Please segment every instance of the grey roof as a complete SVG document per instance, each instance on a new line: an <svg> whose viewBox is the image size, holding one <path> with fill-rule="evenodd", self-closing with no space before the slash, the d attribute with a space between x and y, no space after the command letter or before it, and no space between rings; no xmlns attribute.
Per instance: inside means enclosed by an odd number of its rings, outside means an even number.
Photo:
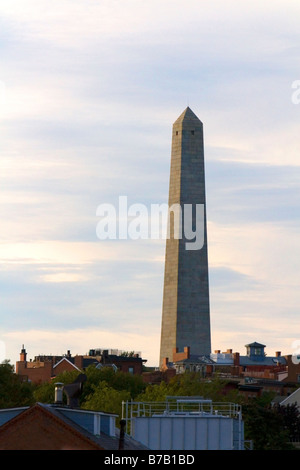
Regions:
<svg viewBox="0 0 300 470"><path fill-rule="evenodd" d="M137 441L131 437L129 435L125 434L124 443L124 450L148 450L150 449L143 444ZM116 429L116 435L119 443L119 429Z"/></svg>
<svg viewBox="0 0 300 470"><path fill-rule="evenodd" d="M287 361L285 357L281 356L277 357L259 356L244 356L239 356L239 364L242 366L252 366L250 365L257 366L261 365L264 366L271 366L275 367L277 365L286 365ZM174 363L169 364L179 364L177 365L184 364L197 364L202 365L213 364L222 366L222 365L226 366L227 365L233 365L233 360L229 361L225 364L226 363L219 363L215 361L208 356L203 356L191 355L189 359L185 359L179 360Z"/></svg>
<svg viewBox="0 0 300 470"><path fill-rule="evenodd" d="M201 356L197 355L190 355L190 358L186 359L179 360L174 363L177 364L201 364L205 365L210 364L215 364L215 361L212 360L209 355L205 355Z"/></svg>
<svg viewBox="0 0 300 470"><path fill-rule="evenodd" d="M98 435L95 435L82 426L73 419L72 419L63 412L66 408L66 407L53 404L48 404L38 403L34 406L38 406L50 413L56 418L62 421L67 425L79 433L84 437L105 450L119 450L119 430L116 428L115 436L111 436L102 432ZM21 408L7 409L2 409L0 415L0 427L30 408L31 407L19 407ZM125 434L124 439L124 450L147 450L147 447ZM114 414L101 412L101 415L106 415L116 417ZM78 411L90 413L92 411L79 409ZM77 411L73 407L71 411Z"/></svg>
<svg viewBox="0 0 300 470"><path fill-rule="evenodd" d="M43 406L54 415L68 424L89 439L105 449L106 450L118 450L119 446L119 429L116 430L116 436L110 436L101 432L100 434L96 436L89 432L84 428L61 412L59 407L51 405L44 405L40 403L41 406ZM144 450L148 448L126 435L125 434L124 443L124 449L133 450ZM107 413L103 413L108 415L115 416L114 415Z"/></svg>
<svg viewBox="0 0 300 470"><path fill-rule="evenodd" d="M254 347L266 347L266 345L261 344L257 342L255 342L245 345L247 347L251 347L249 346Z"/></svg>
<svg viewBox="0 0 300 470"><path fill-rule="evenodd" d="M82 368L84 369L88 367L89 365L98 364L99 364L99 361L94 357L83 357L82 362ZM75 357L71 357L67 359L73 364L75 364Z"/></svg>
<svg viewBox="0 0 300 470"><path fill-rule="evenodd" d="M287 363L286 358L281 356L277 357L271 357L266 356L258 357L255 356L255 359L252 359L251 356L240 356L240 365L243 366L248 366L253 365L253 366L257 365L268 366L275 366L278 364L282 365L286 365Z"/></svg>
<svg viewBox="0 0 300 470"><path fill-rule="evenodd" d="M80 433L90 440L94 442L99 445L105 449L107 449L106 445L111 441L107 442L107 439L103 439L104 434L101 438L101 440L100 435L98 441L95 436L80 426L74 421L65 416L64 414L60 412L58 407L41 403L39 403L40 406L44 408L56 417L63 421L70 426L75 429ZM108 450L112 449L109 446Z"/></svg>

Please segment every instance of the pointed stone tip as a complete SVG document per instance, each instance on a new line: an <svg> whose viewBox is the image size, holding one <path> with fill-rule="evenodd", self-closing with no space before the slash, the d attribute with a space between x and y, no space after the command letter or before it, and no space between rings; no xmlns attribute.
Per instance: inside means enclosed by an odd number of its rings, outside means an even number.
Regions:
<svg viewBox="0 0 300 470"><path fill-rule="evenodd" d="M196 120L201 122L199 118L196 115L191 109L189 106L188 106L177 119L175 122L177 123L182 122L188 120Z"/></svg>

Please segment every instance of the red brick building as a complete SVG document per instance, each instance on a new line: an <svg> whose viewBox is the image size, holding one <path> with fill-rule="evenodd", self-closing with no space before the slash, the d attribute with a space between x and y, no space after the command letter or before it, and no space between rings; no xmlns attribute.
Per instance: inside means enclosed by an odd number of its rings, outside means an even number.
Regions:
<svg viewBox="0 0 300 470"><path fill-rule="evenodd" d="M36 403L33 407L0 410L0 450L112 450L117 451L120 447L120 434L115 425L116 415L106 413L66 408L59 406ZM133 439L129 439L125 436L122 442L122 450L141 450L146 448Z"/></svg>
<svg viewBox="0 0 300 470"><path fill-rule="evenodd" d="M139 353L117 353L117 351L101 350L90 350L88 356L84 356L83 358L95 359L98 363L97 367L106 366L114 366L118 370L135 375L141 375L143 371L143 366L146 360L141 358Z"/></svg>
<svg viewBox="0 0 300 470"><path fill-rule="evenodd" d="M109 354L108 350L99 350L90 350L89 355L78 355L72 356L69 350L65 356L47 356L43 355L37 356L32 360L28 361L26 351L23 344L20 354L20 360L16 362L16 373L26 380L36 383L48 382L55 377L65 371L71 371L76 370L80 372L84 371L89 365L94 365L98 368L111 367L116 371L118 370L126 373L130 373L136 375L141 375L143 371L143 365L146 360L142 359L139 354L125 355Z"/></svg>
<svg viewBox="0 0 300 470"><path fill-rule="evenodd" d="M69 350L65 357L51 356L41 356L37 357L32 361L27 361L27 354L23 345L20 355L20 360L16 362L16 374L20 375L25 380L37 383L49 382L53 378L63 372L76 370L81 373L81 369L76 365L76 361L71 362L70 360L71 356Z"/></svg>
<svg viewBox="0 0 300 470"><path fill-rule="evenodd" d="M171 362L168 357L164 359L162 370L166 372L173 369L178 374L188 371L199 373L204 378L208 378L217 376L228 380L227 389L232 388L238 389L244 395L250 398L259 395L264 391L272 391L279 395L284 396L289 395L296 388L300 385L300 358L296 358L291 355L282 356L280 351L276 351L274 356L267 356L265 352L265 345L255 342L246 345L246 353L244 356L238 352L233 352L231 348L224 352L217 350L208 356L194 356L190 354L190 347L185 347L183 351L179 352L177 348L173 350L173 356Z"/></svg>
<svg viewBox="0 0 300 470"><path fill-rule="evenodd" d="M0 427L0 450L103 450L103 447L81 433L60 417L52 413L50 408L44 407L38 404L24 411L1 426Z"/></svg>

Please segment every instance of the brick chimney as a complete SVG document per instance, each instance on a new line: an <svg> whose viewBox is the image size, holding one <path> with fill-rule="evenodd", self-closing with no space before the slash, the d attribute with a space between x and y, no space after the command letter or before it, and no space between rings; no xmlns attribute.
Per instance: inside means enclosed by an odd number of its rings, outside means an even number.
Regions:
<svg viewBox="0 0 300 470"><path fill-rule="evenodd" d="M184 347L183 352L179 352L178 347L174 348L173 349L173 362L181 361L182 360L189 359L190 357L190 348L191 347L188 346Z"/></svg>
<svg viewBox="0 0 300 470"><path fill-rule="evenodd" d="M20 362L26 362L26 359L27 355L26 351L24 347L24 345L22 345L22 348L20 354Z"/></svg>
<svg viewBox="0 0 300 470"><path fill-rule="evenodd" d="M20 354L20 360L16 362L16 374L22 375L22 371L23 373L26 368L27 370L27 358L26 360L27 354L23 344L22 347Z"/></svg>
<svg viewBox="0 0 300 470"><path fill-rule="evenodd" d="M237 353L233 353L234 364L235 366L239 366L240 364L240 353L236 352Z"/></svg>
<svg viewBox="0 0 300 470"><path fill-rule="evenodd" d="M164 357L166 358L163 358L163 361L161 366L161 370L164 371L168 369L169 358L168 357Z"/></svg>

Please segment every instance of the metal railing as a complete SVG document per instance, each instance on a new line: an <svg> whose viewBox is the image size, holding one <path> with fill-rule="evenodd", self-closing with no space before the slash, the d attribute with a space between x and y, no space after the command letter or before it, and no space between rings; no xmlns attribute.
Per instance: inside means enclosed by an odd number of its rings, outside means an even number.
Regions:
<svg viewBox="0 0 300 470"><path fill-rule="evenodd" d="M200 417L219 416L238 419L241 420L241 406L237 404L229 402L214 402L211 400L204 399L201 397L179 397L167 397L165 402L138 402L130 401L122 402L122 419L126 421L125 431L128 435L132 435L132 420L141 417L152 417L159 416L163 417L182 416L196 416Z"/></svg>

